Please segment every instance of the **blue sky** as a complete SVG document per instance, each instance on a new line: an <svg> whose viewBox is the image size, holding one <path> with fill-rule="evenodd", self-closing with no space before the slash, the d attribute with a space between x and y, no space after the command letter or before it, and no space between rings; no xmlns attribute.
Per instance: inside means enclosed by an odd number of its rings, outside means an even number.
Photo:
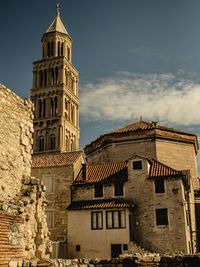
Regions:
<svg viewBox="0 0 200 267"><path fill-rule="evenodd" d="M158 120L159 124L180 129L200 135L200 27L200 0L76 0L70 1L64 0L60 1L62 8L60 12L62 21L73 40L72 63L79 72L80 120L81 137L80 142L80 148L100 135L137 120L142 116L144 120L151 121ZM55 6L58 0L9 0L1 1L1 14L0 18L1 30L0 69L0 82L22 97L29 97L32 84L32 62L41 59L41 37L55 17L56 11Z"/></svg>

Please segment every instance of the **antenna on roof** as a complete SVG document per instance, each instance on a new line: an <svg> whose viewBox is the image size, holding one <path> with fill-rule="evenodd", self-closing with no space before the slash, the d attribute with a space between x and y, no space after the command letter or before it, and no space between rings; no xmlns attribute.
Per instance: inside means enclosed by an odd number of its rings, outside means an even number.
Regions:
<svg viewBox="0 0 200 267"><path fill-rule="evenodd" d="M140 117L140 121L144 120L143 119L141 115Z"/></svg>

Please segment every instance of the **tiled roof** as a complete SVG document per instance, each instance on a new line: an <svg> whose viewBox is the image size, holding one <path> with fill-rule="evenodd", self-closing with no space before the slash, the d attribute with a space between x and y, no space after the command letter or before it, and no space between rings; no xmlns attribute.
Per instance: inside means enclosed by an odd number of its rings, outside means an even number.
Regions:
<svg viewBox="0 0 200 267"><path fill-rule="evenodd" d="M77 159L84 153L81 151L76 151L78 152L74 152L56 153L50 153L38 154L32 155L32 168L50 167L63 166L67 165L71 165L77 161Z"/></svg>
<svg viewBox="0 0 200 267"><path fill-rule="evenodd" d="M184 174L180 171L178 171L169 167L164 164L153 159L152 159L150 160L149 161L151 166L149 172L149 176L150 178L155 177L172 176L177 176L177 175L179 176Z"/></svg>
<svg viewBox="0 0 200 267"><path fill-rule="evenodd" d="M84 171L84 167L82 167L79 173L74 182L74 184L83 184L94 183L102 181L112 181L112 178L118 179L118 178L122 179L126 179L128 177L127 166L128 166L126 161L122 162L112 163L109 163L101 165L87 165L85 166L86 170ZM86 177L84 180L84 174L85 172Z"/></svg>
<svg viewBox="0 0 200 267"><path fill-rule="evenodd" d="M124 199L118 198L114 199L105 199L95 200L79 201L75 201L70 204L67 208L69 210L75 210L86 209L84 210L91 209L102 209L125 208L133 208L134 206L134 204Z"/></svg>

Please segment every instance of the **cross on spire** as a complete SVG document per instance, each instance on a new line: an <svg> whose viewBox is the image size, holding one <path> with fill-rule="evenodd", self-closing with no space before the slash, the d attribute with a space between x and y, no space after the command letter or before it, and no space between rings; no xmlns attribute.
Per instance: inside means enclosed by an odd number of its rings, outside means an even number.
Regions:
<svg viewBox="0 0 200 267"><path fill-rule="evenodd" d="M59 12L61 7L60 3L59 2L57 5L56 3L57 14L61 13Z"/></svg>

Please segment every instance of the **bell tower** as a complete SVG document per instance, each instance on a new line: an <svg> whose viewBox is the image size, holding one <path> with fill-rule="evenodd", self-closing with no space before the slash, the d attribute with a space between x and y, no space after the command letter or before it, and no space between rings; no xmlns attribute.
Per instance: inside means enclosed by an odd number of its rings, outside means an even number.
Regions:
<svg viewBox="0 0 200 267"><path fill-rule="evenodd" d="M65 28L60 18L59 5L57 5L57 13L55 18L47 30L43 35L42 40L42 59L33 63L33 86L31 90L31 99L35 106L34 123L34 136L33 151L34 153L55 152L68 152L77 151L79 148L79 109L78 86L78 73L71 63L72 53L72 40Z"/></svg>

